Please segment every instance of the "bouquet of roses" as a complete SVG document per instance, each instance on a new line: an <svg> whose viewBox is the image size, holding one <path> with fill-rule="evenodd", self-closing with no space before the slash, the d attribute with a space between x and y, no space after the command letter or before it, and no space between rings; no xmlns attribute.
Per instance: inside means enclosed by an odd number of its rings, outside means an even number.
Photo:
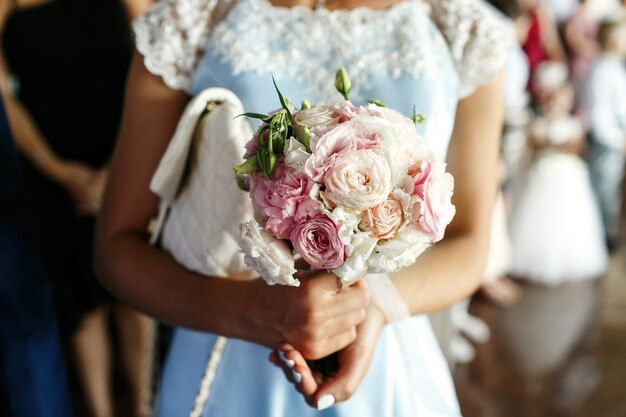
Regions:
<svg viewBox="0 0 626 417"><path fill-rule="evenodd" d="M346 284L370 273L389 273L412 264L425 249L443 238L445 229L456 213L451 201L453 191L453 176L445 170L445 163L434 156L415 129L421 116L406 117L374 99L367 106L357 106L348 101L350 82L344 70L339 69L336 79L336 87L346 100L336 104L322 103L311 105L305 100L299 111L277 91L282 108L269 114L245 113L249 117L259 119L263 122L246 147L245 162L235 168L241 187L249 191L256 217L241 225L240 244L245 254L246 264L257 271L268 284L300 285L295 276L295 255L300 257L313 268L330 270Z"/></svg>

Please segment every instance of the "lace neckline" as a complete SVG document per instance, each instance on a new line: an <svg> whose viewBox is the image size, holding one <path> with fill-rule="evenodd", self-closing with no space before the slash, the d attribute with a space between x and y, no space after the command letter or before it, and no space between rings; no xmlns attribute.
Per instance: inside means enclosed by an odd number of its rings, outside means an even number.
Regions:
<svg viewBox="0 0 626 417"><path fill-rule="evenodd" d="M295 5L290 7L275 5L268 0L240 0L243 2L248 2L256 8L264 9L282 16L293 18L294 16L311 18L318 17L333 17L342 18L356 16L362 19L369 20L375 18L386 17L403 11L408 8L418 4L425 7L421 0L400 0L390 6L385 8L375 9L364 6L360 6L350 9L336 9L330 10L326 8L322 7L311 8L304 5Z"/></svg>
<svg viewBox="0 0 626 417"><path fill-rule="evenodd" d="M360 93L369 90L370 74L387 75L395 79L404 74L416 76L420 73L430 73L447 52L443 39L431 29L427 6L420 0L403 0L385 9L372 9L363 7L333 10L321 9L317 10L304 6L285 7L272 5L268 0L239 0L224 20L217 25L212 35L211 52L220 62L231 64L234 76L246 71L273 74L278 81L285 76L308 87L308 93L324 101L336 96L334 86L327 81L334 78L336 68L345 67L351 77L354 85L361 87L352 92L352 99L356 102L367 98Z"/></svg>

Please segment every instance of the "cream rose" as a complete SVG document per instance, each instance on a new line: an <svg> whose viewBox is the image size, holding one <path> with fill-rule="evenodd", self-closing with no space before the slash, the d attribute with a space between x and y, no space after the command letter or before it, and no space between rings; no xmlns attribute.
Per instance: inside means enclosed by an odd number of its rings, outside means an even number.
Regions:
<svg viewBox="0 0 626 417"><path fill-rule="evenodd" d="M310 142L314 144L319 138L333 129L340 123L340 118L334 111L334 105L317 105L307 109L306 109L295 112L293 120L295 127L304 127L308 128L311 134Z"/></svg>
<svg viewBox="0 0 626 417"><path fill-rule="evenodd" d="M333 203L338 206L357 211L362 211L375 206L385 201L392 189L390 168L386 158L373 149L363 149L348 153L342 158L336 160L325 180L325 197Z"/></svg>

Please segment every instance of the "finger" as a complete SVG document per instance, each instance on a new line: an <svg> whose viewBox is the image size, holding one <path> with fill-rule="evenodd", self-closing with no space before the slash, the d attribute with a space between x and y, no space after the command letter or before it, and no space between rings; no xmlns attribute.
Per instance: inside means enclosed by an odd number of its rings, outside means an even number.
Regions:
<svg viewBox="0 0 626 417"><path fill-rule="evenodd" d="M317 290L324 292L335 293L339 291L339 288L337 284L337 276L327 271L319 270L314 270L306 271L297 272L297 276L301 279L303 286L315 286Z"/></svg>
<svg viewBox="0 0 626 417"><path fill-rule="evenodd" d="M294 383L295 381L294 375L292 369L293 365L290 366L283 358L283 353L279 351L273 351L269 356L269 361L282 370L285 377L289 382Z"/></svg>
<svg viewBox="0 0 626 417"><path fill-rule="evenodd" d="M311 345L304 345L301 347L297 346L298 349L307 360L315 360L323 358L333 353L343 349L350 344L356 339L357 333L356 327L352 327L348 329L334 334L326 339Z"/></svg>
<svg viewBox="0 0 626 417"><path fill-rule="evenodd" d="M366 308L369 304L370 300L369 293L366 286L360 284L345 288L328 298L323 300L323 304L317 304L324 308L325 317L329 318L339 316L358 310Z"/></svg>
<svg viewBox="0 0 626 417"><path fill-rule="evenodd" d="M341 365L337 373L330 377L325 379L322 382L314 396L314 400L317 408L322 409L327 408L338 403L348 400L356 391L365 374L370 361L362 356L365 356L354 349L347 349L342 352Z"/></svg>
<svg viewBox="0 0 626 417"><path fill-rule="evenodd" d="M279 359L276 351L272 351L268 356L268 358L269 362L276 366L280 366L279 363Z"/></svg>
<svg viewBox="0 0 626 417"><path fill-rule="evenodd" d="M296 382L296 386L299 391L305 398L305 399L310 405L314 405L314 395L318 388L318 383L305 359L299 351L293 349L284 354L286 358L294 362L294 366L292 370L293 375Z"/></svg>

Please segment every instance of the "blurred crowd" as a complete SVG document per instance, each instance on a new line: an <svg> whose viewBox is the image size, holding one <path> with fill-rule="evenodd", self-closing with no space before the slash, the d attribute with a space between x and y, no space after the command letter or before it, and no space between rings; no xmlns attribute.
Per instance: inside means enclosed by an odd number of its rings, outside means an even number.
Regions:
<svg viewBox="0 0 626 417"><path fill-rule="evenodd" d="M510 307L523 295L520 280L554 288L575 281L598 279L606 274L611 256L623 241L620 226L626 146L626 4L587 0L577 1L489 0L515 28L518 44L511 52L505 68L505 97L506 113L502 144L501 191L493 214L491 251L480 292L499 307ZM452 317L457 333L451 336L450 355L455 362L470 362L474 356L472 342L485 342L491 332L481 320L468 314L466 301L453 307Z"/></svg>
<svg viewBox="0 0 626 417"><path fill-rule="evenodd" d="M95 278L91 264L92 241L122 108L124 84L133 46L129 22L152 1L56 0L3 0L0 6L1 53L0 72L0 250L0 413L15 416L113 416L121 406L115 403L114 380L122 379L132 416L147 414L146 374L151 326L149 320L112 299ZM598 0L489 0L517 33L518 45L511 51L505 70L506 119L502 143L501 189L494 209L491 251L480 292L502 308L512 305L521 297L520 279L554 287L570 281L600 278L606 271L611 253L621 244L620 223L626 155L626 6ZM458 332L444 342L454 361L470 362L475 352L471 342L487 341L490 331L483 322L468 313L468 300L452 307L452 322Z"/></svg>

